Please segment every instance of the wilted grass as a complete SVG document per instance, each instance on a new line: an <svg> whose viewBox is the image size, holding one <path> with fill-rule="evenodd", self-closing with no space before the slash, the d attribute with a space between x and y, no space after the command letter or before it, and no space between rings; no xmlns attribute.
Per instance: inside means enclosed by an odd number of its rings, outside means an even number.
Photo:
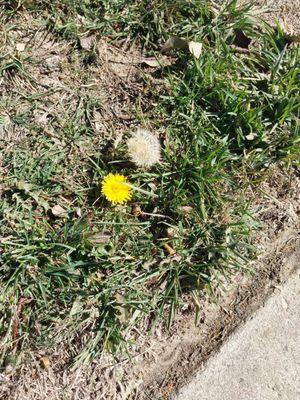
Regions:
<svg viewBox="0 0 300 400"><path fill-rule="evenodd" d="M209 287L217 273L228 274L243 267L254 250L249 244L249 236L255 223L251 217L248 202L242 197L243 190L251 181L251 176L267 169L269 165L280 159L295 165L299 162L299 48L285 41L283 32L266 27L264 33L255 25L248 7L238 10L234 1L228 3L221 13L216 13L210 3L201 1L112 1L73 1L7 2L4 14L7 28L13 26L14 20L25 12L36 14L43 24L62 40L77 43L82 32L99 32L117 41L123 39L138 40L146 53L159 55L158 49L169 36L177 35L204 43L200 59L178 52L176 64L159 71L166 84L163 93L153 88L153 106L141 111L139 98L133 106L136 120L160 131L163 150L161 163L146 172L122 161L126 155L123 142L110 153L105 146L89 149L87 157L82 155L82 147L93 141L93 130L89 122L90 107L97 99L87 98L62 121L54 118L49 122L55 130L55 136L46 133L28 118L24 109L9 116L13 122L31 131L32 135L10 151L3 151L0 214L1 254L0 333L4 350L2 356L15 352L17 343L25 348L68 342L78 360L93 358L104 348L114 352L127 347L123 333L147 316L151 323L162 317L170 324L185 292L191 292L196 301L204 286ZM123 207L111 207L100 194L100 181L110 172L117 172L129 177L133 184L156 194L156 199L136 192L133 203ZM23 297L31 300L23 309L17 337L13 344L12 327L16 318L16 308ZM249 51L237 52L235 46L241 31L256 44ZM0 64L2 76L13 69L18 74L26 73L18 59L11 64ZM2 98L1 111L18 110L13 98ZM54 205L64 206L65 214L61 219L50 211ZM33 107L44 101L42 97L29 99ZM82 82L87 78L83 71Z"/></svg>

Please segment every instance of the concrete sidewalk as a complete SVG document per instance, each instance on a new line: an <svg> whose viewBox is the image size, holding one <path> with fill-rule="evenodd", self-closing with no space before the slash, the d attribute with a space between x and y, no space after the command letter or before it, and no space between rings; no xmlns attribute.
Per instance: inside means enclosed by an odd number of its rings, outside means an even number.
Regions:
<svg viewBox="0 0 300 400"><path fill-rule="evenodd" d="M260 310L223 345L220 351L216 356L209 360L205 368L197 374L189 384L181 389L178 396L173 398L177 400L274 400L278 399L287 400L300 400L300 270L279 289L276 289L274 294Z"/></svg>

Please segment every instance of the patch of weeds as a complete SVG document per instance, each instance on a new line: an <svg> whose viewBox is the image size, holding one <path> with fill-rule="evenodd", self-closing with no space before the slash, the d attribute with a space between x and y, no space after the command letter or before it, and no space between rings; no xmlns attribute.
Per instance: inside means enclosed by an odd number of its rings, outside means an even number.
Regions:
<svg viewBox="0 0 300 400"><path fill-rule="evenodd" d="M32 118L33 110L47 108L47 99L43 92L28 96L32 86L26 83L26 93L14 92L19 96L12 100L8 95L0 106L16 113L11 119L16 125L27 129L26 136L11 149L7 142L3 146L3 178L1 183L0 226L1 241L0 332L4 355L22 348L67 342L79 361L91 359L104 349L115 352L128 347L124 334L146 317L150 325L162 317L170 327L177 309L183 304L183 294L192 292L196 303L203 290L213 287L219 274L228 275L243 268L255 251L250 245L249 236L255 224L242 193L250 178L251 172L266 168L276 160L283 159L292 164L299 163L299 49L285 42L283 33L267 27L263 34L253 23L248 6L240 10L232 0L218 14L204 1L113 1L76 1L11 2L6 11L9 22L26 12L42 15L42 23L72 42L85 30L97 31L117 39L129 36L140 40L148 51L156 50L164 40L174 34L202 42L203 50L200 59L177 53L177 64L164 69L166 88L163 95L154 91L156 107L147 107L147 114L136 111L136 118L161 131L162 160L149 170L139 169L129 162L124 140L117 144L95 142L92 120L95 108L99 107L100 98L81 89L81 83L88 83L93 71L88 69L84 72L69 68L68 72L79 86L75 104L67 99L61 105L59 95L52 100L61 106L60 113L52 113L43 129ZM146 192L136 191L132 203L114 207L106 202L100 191L100 182L109 173L123 173L133 185ZM20 315L16 317L16 310L23 298L28 300ZM18 101L25 97L28 104L18 111ZM19 317L17 335L12 328ZM150 197L144 193L153 191L157 197ZM235 51L243 44L243 52Z"/></svg>

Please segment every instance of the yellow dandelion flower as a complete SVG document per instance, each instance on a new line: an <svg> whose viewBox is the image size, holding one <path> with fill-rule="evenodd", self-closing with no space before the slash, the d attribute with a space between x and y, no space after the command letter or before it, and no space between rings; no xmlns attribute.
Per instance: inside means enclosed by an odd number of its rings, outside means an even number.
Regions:
<svg viewBox="0 0 300 400"><path fill-rule="evenodd" d="M102 183L102 187L101 191L105 198L114 204L122 204L128 201L132 198L132 187L128 182L126 177L122 175L109 173L104 179Z"/></svg>

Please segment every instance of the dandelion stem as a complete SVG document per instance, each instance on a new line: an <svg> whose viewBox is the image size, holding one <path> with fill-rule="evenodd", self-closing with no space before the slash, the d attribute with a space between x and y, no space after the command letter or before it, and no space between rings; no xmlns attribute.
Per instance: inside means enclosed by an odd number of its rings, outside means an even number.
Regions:
<svg viewBox="0 0 300 400"><path fill-rule="evenodd" d="M133 185L128 183L122 182L123 185L130 187L135 190L142 193L150 196L156 198L160 197L159 196L153 193L137 187Z"/></svg>

